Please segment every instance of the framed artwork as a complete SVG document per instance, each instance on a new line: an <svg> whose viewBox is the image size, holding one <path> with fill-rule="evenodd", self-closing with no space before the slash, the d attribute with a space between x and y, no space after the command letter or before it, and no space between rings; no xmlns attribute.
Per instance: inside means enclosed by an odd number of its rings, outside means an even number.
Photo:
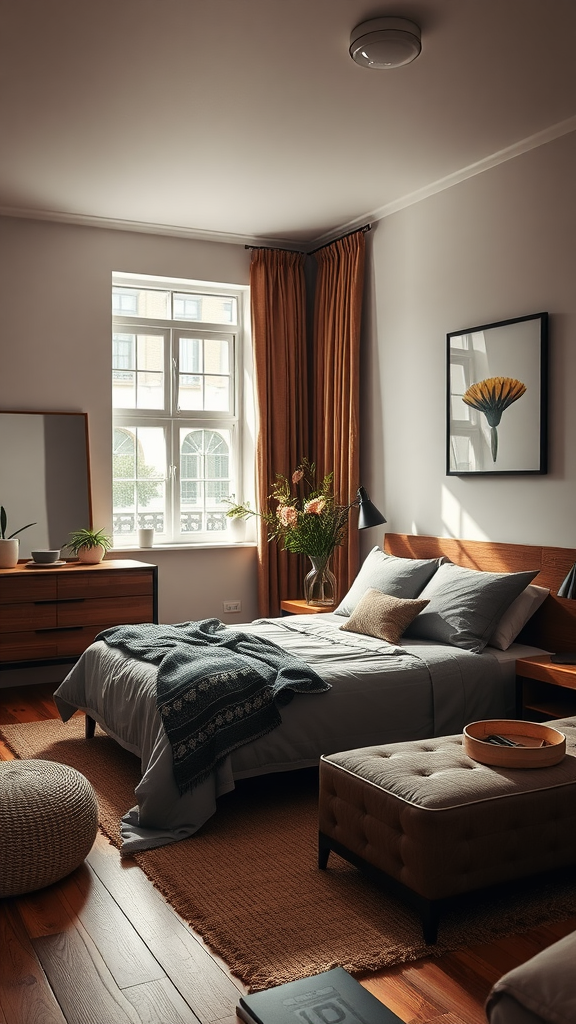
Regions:
<svg viewBox="0 0 576 1024"><path fill-rule="evenodd" d="M545 474L547 470L547 360L548 314L544 312L453 332L447 334L447 475Z"/></svg>

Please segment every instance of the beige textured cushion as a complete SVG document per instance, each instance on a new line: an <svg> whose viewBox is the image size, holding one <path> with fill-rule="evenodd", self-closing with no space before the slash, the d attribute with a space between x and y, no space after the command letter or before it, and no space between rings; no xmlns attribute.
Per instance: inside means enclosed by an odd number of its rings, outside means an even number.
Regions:
<svg viewBox="0 0 576 1024"><path fill-rule="evenodd" d="M394 645L398 643L404 631L424 607L428 604L428 600L402 599L383 593L375 588L369 588L360 600L346 622L341 625L340 629L376 637Z"/></svg>

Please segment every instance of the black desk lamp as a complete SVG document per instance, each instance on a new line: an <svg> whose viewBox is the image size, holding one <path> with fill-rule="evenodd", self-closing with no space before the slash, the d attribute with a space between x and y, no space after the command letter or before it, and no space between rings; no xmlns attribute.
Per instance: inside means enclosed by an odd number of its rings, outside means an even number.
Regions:
<svg viewBox="0 0 576 1024"><path fill-rule="evenodd" d="M558 596L563 598L576 599L576 563L569 571L566 577L563 581L558 591ZM576 652L564 652L556 653L551 655L551 661L560 664L576 664Z"/></svg>
<svg viewBox="0 0 576 1024"><path fill-rule="evenodd" d="M359 505L359 510L358 529L366 529L387 523L387 521L381 513L371 501L364 487L360 486L357 491L357 498L351 505Z"/></svg>
<svg viewBox="0 0 576 1024"><path fill-rule="evenodd" d="M569 571L566 577L559 588L557 596L570 599L576 599L576 563Z"/></svg>

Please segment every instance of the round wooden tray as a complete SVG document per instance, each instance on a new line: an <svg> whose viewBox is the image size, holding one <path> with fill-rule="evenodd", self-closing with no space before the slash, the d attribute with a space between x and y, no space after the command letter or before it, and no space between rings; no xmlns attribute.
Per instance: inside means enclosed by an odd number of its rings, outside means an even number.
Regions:
<svg viewBox="0 0 576 1024"><path fill-rule="evenodd" d="M471 723L463 729L463 748L471 759L487 765L508 768L534 768L551 766L561 761L565 755L566 741L564 734L543 724L517 720L488 720ZM501 746L487 742L486 737L493 734L503 736L523 746Z"/></svg>

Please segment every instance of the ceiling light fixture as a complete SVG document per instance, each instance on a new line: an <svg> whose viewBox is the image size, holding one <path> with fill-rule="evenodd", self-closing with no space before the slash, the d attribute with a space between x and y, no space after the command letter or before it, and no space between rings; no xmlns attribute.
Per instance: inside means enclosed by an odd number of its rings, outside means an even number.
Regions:
<svg viewBox="0 0 576 1024"><path fill-rule="evenodd" d="M421 32L419 27L409 20L389 17L382 17L363 22L354 28L351 34L349 52L354 61L364 67L380 69L389 69L398 67L412 62L421 52Z"/></svg>

